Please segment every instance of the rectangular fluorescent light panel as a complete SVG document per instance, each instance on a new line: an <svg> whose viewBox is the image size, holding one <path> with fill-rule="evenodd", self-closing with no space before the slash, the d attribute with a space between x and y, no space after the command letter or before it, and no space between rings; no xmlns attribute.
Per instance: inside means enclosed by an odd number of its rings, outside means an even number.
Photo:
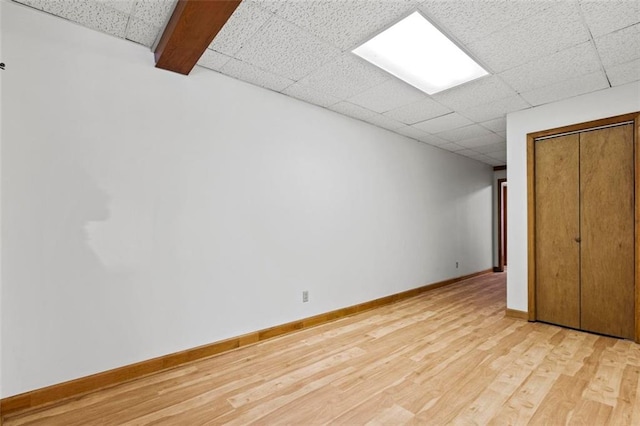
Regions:
<svg viewBox="0 0 640 426"><path fill-rule="evenodd" d="M430 95L481 77L489 73L478 64L417 11L407 17L353 50L355 54Z"/></svg>

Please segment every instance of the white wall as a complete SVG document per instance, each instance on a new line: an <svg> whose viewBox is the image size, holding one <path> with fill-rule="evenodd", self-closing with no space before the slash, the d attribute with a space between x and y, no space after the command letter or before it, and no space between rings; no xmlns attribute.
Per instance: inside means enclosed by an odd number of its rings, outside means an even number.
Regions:
<svg viewBox="0 0 640 426"><path fill-rule="evenodd" d="M527 272L527 190L526 135L530 133L633 112L640 111L640 82L620 86L510 114L507 118L507 177L509 186L508 207L508 251L509 267L507 281L507 304L508 308L524 311L528 310L527 289L528 285Z"/></svg>
<svg viewBox="0 0 640 426"><path fill-rule="evenodd" d="M3 388L7 396L377 298L437 281L490 268L492 261L491 212L493 168L322 109L197 67L189 77L155 69L149 50L5 1L2 21L4 61L11 65L4 74L2 162L2 345ZM301 304L301 290L310 291L310 303Z"/></svg>

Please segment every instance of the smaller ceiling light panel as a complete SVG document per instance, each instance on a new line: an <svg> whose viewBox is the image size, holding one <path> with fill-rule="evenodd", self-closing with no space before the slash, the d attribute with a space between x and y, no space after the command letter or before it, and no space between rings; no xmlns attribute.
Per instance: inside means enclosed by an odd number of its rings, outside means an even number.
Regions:
<svg viewBox="0 0 640 426"><path fill-rule="evenodd" d="M420 13L416 11L410 15L353 50L355 54L415 87L430 95L481 77L489 73L478 64Z"/></svg>

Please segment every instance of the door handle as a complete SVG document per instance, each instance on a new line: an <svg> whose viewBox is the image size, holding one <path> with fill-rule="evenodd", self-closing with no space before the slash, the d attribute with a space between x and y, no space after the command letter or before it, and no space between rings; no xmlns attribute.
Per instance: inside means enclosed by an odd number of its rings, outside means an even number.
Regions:
<svg viewBox="0 0 640 426"><path fill-rule="evenodd" d="M581 238L580 237L576 237L574 238L575 242L579 243L581 242Z"/></svg>

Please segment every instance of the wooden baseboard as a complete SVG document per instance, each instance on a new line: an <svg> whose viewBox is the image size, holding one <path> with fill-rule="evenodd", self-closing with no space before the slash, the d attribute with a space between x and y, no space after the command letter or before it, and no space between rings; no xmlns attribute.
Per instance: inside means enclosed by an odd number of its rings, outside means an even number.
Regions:
<svg viewBox="0 0 640 426"><path fill-rule="evenodd" d="M505 316L508 317L517 319L528 320L528 313L529 312L512 309L508 309L508 307L505 311Z"/></svg>
<svg viewBox="0 0 640 426"><path fill-rule="evenodd" d="M7 397L0 400L0 412L4 416L21 411L56 403L68 398L75 397L178 366L262 341L268 339L325 323L344 317L406 299L428 291L492 272L492 268L460 277L446 280L337 310L310 317L217 342L151 359L54 385L13 396Z"/></svg>

